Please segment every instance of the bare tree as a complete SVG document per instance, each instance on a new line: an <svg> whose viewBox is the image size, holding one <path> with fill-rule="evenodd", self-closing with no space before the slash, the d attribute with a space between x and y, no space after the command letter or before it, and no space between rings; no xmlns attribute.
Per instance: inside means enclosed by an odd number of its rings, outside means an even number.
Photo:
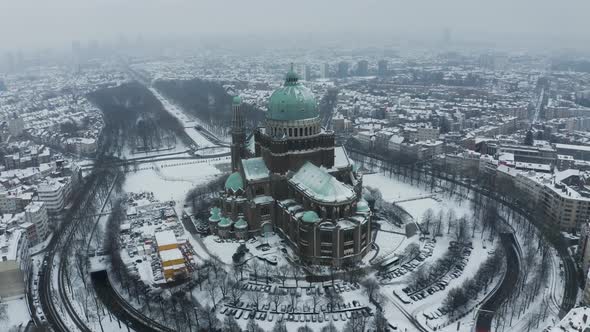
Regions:
<svg viewBox="0 0 590 332"><path fill-rule="evenodd" d="M363 332L365 331L367 326L368 318L363 315L357 315L348 320L348 321L344 328L344 332Z"/></svg>
<svg viewBox="0 0 590 332"><path fill-rule="evenodd" d="M316 289L314 289L313 293L312 291L312 297L313 311L315 314L318 305L320 304L322 297Z"/></svg>
<svg viewBox="0 0 590 332"><path fill-rule="evenodd" d="M255 282L256 281L258 280L258 276L260 269L260 263L259 263L257 258L254 258L250 260L249 266L251 273L254 277ZM251 277L250 279L252 279Z"/></svg>
<svg viewBox="0 0 590 332"><path fill-rule="evenodd" d="M270 296L270 300L275 306L275 310L278 311L279 306L282 302L283 300L283 296L280 292L276 292L276 293Z"/></svg>
<svg viewBox="0 0 590 332"><path fill-rule="evenodd" d="M277 277L281 280L282 284L282 286L285 286L285 281L287 280L289 272L290 272L290 267L287 265L283 265L276 269L276 271Z"/></svg>
<svg viewBox="0 0 590 332"><path fill-rule="evenodd" d="M422 217L422 221L423 233L428 234L430 234L430 227L433 221L434 217L434 213L432 209L428 208L424 213Z"/></svg>
<svg viewBox="0 0 590 332"><path fill-rule="evenodd" d="M246 330L249 332L264 332L264 331L256 322L253 317L251 317L248 322Z"/></svg>
<svg viewBox="0 0 590 332"><path fill-rule="evenodd" d="M295 281L296 285L296 287L298 287L298 283L299 271L300 271L298 267L294 266L291 266L290 271L292 276Z"/></svg>
<svg viewBox="0 0 590 332"><path fill-rule="evenodd" d="M362 281L361 284L364 288L365 295L366 293L369 298L369 301L373 300L375 292L379 292L378 291L380 287L378 281L373 278L368 278Z"/></svg>
<svg viewBox="0 0 590 332"><path fill-rule="evenodd" d="M272 332L288 332L286 325L284 320L280 321L278 319L273 327L273 328Z"/></svg>
<svg viewBox="0 0 590 332"><path fill-rule="evenodd" d="M386 331L389 329L388 322L384 315L382 310L377 308L374 318L373 317L372 328L376 331Z"/></svg>
<svg viewBox="0 0 590 332"><path fill-rule="evenodd" d="M215 279L210 279L205 286L205 289L211 300L213 304L213 310L216 310L217 308L216 306L218 298L218 286L217 288L214 282Z"/></svg>
<svg viewBox="0 0 590 332"><path fill-rule="evenodd" d="M237 304L240 300L244 293L244 291L241 286L242 286L240 282L237 281L232 279L229 283L230 283L228 290L229 295L228 293L230 299L233 304Z"/></svg>
<svg viewBox="0 0 590 332"><path fill-rule="evenodd" d="M233 316L226 316L223 323L223 331L234 332L241 332L242 330L240 326L234 318Z"/></svg>
<svg viewBox="0 0 590 332"><path fill-rule="evenodd" d="M249 301L253 304L255 305L256 311L257 309L258 311L260 302L263 296L264 295L260 292L256 291L250 291L247 296Z"/></svg>
<svg viewBox="0 0 590 332"><path fill-rule="evenodd" d="M454 222L455 222L456 217L456 213L454 209L452 208L450 208L447 212L447 234L449 234Z"/></svg>
<svg viewBox="0 0 590 332"><path fill-rule="evenodd" d="M332 320L331 319L327 326L322 327L321 332L338 332L338 330L335 326Z"/></svg>

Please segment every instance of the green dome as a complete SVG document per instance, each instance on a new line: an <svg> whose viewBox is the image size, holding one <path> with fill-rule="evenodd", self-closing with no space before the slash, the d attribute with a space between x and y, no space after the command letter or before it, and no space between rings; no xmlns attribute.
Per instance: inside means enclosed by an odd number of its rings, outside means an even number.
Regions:
<svg viewBox="0 0 590 332"><path fill-rule="evenodd" d="M356 211L360 213L365 213L370 212L370 209L368 203L365 199L360 199L362 200L359 200L356 206Z"/></svg>
<svg viewBox="0 0 590 332"><path fill-rule="evenodd" d="M239 218L234 225L234 228L239 229L244 229L248 227L248 226L247 222L242 218L244 217L239 217Z"/></svg>
<svg viewBox="0 0 590 332"><path fill-rule="evenodd" d="M225 183L225 190L230 189L235 192L239 190L243 190L243 180L239 172L233 172L227 179Z"/></svg>
<svg viewBox="0 0 590 332"><path fill-rule="evenodd" d="M314 95L311 90L299 83L297 74L292 70L287 73L284 86L274 91L268 101L268 110L266 113L266 119L282 121L299 120L314 118L319 116L318 106Z"/></svg>
<svg viewBox="0 0 590 332"><path fill-rule="evenodd" d="M302 216L301 220L307 223L314 223L320 220L320 219L317 213L313 211L305 211Z"/></svg>
<svg viewBox="0 0 590 332"><path fill-rule="evenodd" d="M232 102L234 105L238 105L241 104L241 97L237 95L233 97Z"/></svg>
<svg viewBox="0 0 590 332"><path fill-rule="evenodd" d="M210 212L211 214L210 218L209 216L209 221L212 222L216 222L220 221L221 218L219 214L220 213L220 209L216 207L212 207Z"/></svg>
<svg viewBox="0 0 590 332"><path fill-rule="evenodd" d="M223 228L228 227L230 226L232 222L231 219L223 217L219 222L217 226Z"/></svg>

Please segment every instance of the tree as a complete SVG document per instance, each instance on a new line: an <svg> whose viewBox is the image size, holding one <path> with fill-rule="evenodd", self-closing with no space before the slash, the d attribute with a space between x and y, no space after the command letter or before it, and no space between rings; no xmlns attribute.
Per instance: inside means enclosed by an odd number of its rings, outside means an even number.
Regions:
<svg viewBox="0 0 590 332"><path fill-rule="evenodd" d="M218 320L214 310L212 310L207 304L206 306L201 308L198 315L200 317L200 321L205 325L203 326L206 331L212 331L217 330L218 326L220 325L220 321Z"/></svg>
<svg viewBox="0 0 590 332"><path fill-rule="evenodd" d="M264 328L263 330L256 322L252 316L251 317L248 322L246 329L249 332L264 332Z"/></svg>
<svg viewBox="0 0 590 332"><path fill-rule="evenodd" d="M454 209L452 208L450 208L447 212L447 234L449 234L454 222L456 218L456 214Z"/></svg>
<svg viewBox="0 0 590 332"><path fill-rule="evenodd" d="M331 290L326 293L326 297L328 302L328 307L329 305L330 312L333 312L336 305L337 304L341 302L342 302L342 298L339 294L332 290Z"/></svg>
<svg viewBox="0 0 590 332"><path fill-rule="evenodd" d="M272 331L273 332L288 332L286 325L284 320L281 321L278 320L277 319Z"/></svg>
<svg viewBox="0 0 590 332"><path fill-rule="evenodd" d="M290 269L288 265L282 265L275 271L277 272L277 276L281 281L283 286L285 285L285 281L287 280Z"/></svg>
<svg viewBox="0 0 590 332"><path fill-rule="evenodd" d="M207 281L206 287L205 289L211 300L213 304L213 310L216 310L216 305L218 297L218 289L213 282L214 279L210 279L208 283Z"/></svg>
<svg viewBox="0 0 590 332"><path fill-rule="evenodd" d="M384 315L382 310L381 309L377 309L372 323L372 328L376 331L387 331L389 327L388 322Z"/></svg>
<svg viewBox="0 0 590 332"><path fill-rule="evenodd" d="M356 315L347 321L347 323L344 328L344 332L362 332L366 331L366 329L368 318L363 315Z"/></svg>
<svg viewBox="0 0 590 332"><path fill-rule="evenodd" d="M251 274L253 274L255 282L258 278L258 274L260 269L260 265L257 258L255 256L254 258L250 260L249 266L251 271ZM251 277L250 279L252 279Z"/></svg>
<svg viewBox="0 0 590 332"><path fill-rule="evenodd" d="M240 300L244 293L244 291L241 286L240 282L237 281L232 279L231 281L230 279L229 293L229 297L233 304L237 304Z"/></svg>
<svg viewBox="0 0 590 332"><path fill-rule="evenodd" d="M530 130L528 130L525 137L524 141L524 145L532 146L534 143L534 139L533 132Z"/></svg>
<svg viewBox="0 0 590 332"><path fill-rule="evenodd" d="M247 296L249 301L255 306L256 310L260 309L259 308L260 301L262 297L263 296L261 292L257 291L250 291Z"/></svg>
<svg viewBox="0 0 590 332"><path fill-rule="evenodd" d="M275 310L278 311L279 305L282 303L283 299L283 295L279 292L277 291L276 293L270 296L270 300L275 306Z"/></svg>
<svg viewBox="0 0 590 332"><path fill-rule="evenodd" d="M297 332L313 332L313 330L307 325L303 326L302 326L297 329Z"/></svg>
<svg viewBox="0 0 590 332"><path fill-rule="evenodd" d="M422 217L422 227L424 228L422 232L426 234L430 234L430 226L433 221L434 217L434 214L432 209L430 208L428 208L424 213Z"/></svg>
<svg viewBox="0 0 590 332"><path fill-rule="evenodd" d="M226 316L223 323L223 331L234 332L241 332L242 330L240 326L234 318L233 316Z"/></svg>
<svg viewBox="0 0 590 332"><path fill-rule="evenodd" d="M318 305L319 305L320 301L321 301L322 297L316 289L314 289L312 295L313 312L315 313Z"/></svg>
<svg viewBox="0 0 590 332"><path fill-rule="evenodd" d="M338 332L338 330L335 326L332 320L331 320L327 326L322 327L321 332Z"/></svg>
<svg viewBox="0 0 590 332"><path fill-rule="evenodd" d="M298 287L298 283L299 271L300 271L298 267L294 266L291 266L290 271L292 276L295 281L296 285L296 287Z"/></svg>
<svg viewBox="0 0 590 332"><path fill-rule="evenodd" d="M380 287L378 281L373 278L368 278L364 280L363 280L361 284L364 288L364 293L369 297L369 301L373 301L375 292L378 292Z"/></svg>

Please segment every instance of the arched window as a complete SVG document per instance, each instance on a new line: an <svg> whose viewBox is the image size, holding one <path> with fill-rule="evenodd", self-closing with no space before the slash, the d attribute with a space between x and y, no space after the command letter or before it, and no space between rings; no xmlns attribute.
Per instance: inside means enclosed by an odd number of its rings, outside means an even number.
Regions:
<svg viewBox="0 0 590 332"><path fill-rule="evenodd" d="M308 134L308 129L309 128L305 127L304 134L306 137Z"/></svg>
<svg viewBox="0 0 590 332"><path fill-rule="evenodd" d="M292 135L292 130L293 129L289 128L289 137L293 136Z"/></svg>
<svg viewBox="0 0 590 332"><path fill-rule="evenodd" d="M299 128L300 130L299 129L300 135L301 136L303 136L303 128Z"/></svg>

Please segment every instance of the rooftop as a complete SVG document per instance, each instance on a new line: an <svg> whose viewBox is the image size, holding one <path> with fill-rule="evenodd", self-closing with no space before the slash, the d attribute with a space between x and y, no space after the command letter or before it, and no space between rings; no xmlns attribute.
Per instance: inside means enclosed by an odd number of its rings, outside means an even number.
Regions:
<svg viewBox="0 0 590 332"><path fill-rule="evenodd" d="M177 244L177 240L175 235L173 231L171 230L165 230L167 231L163 231L155 233L156 242L159 247L173 244Z"/></svg>
<svg viewBox="0 0 590 332"><path fill-rule="evenodd" d="M306 162L292 177L289 181L311 197L319 201L328 202L348 201L354 199L356 196L351 187L339 181L323 169L316 166L310 162Z"/></svg>
<svg viewBox="0 0 590 332"><path fill-rule="evenodd" d="M264 161L261 157L256 158L242 159L242 165L245 177L246 177L246 181L253 181L265 179L269 176L270 172L267 167Z"/></svg>

